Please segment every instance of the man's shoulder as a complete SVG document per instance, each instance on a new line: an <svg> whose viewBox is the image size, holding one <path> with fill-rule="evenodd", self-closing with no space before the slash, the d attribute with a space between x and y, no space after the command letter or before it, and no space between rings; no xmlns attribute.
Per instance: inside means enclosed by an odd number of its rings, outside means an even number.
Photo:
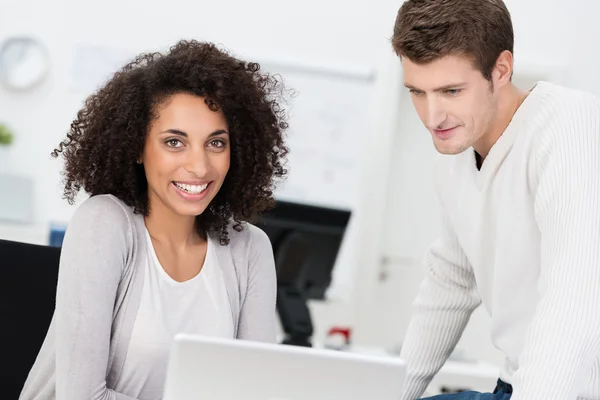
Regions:
<svg viewBox="0 0 600 400"><path fill-rule="evenodd" d="M541 92L537 115L532 115L529 122L528 136L531 137L533 151L538 161L545 159L544 155L556 151L560 151L574 143L582 141L588 141L591 137L595 142L600 134L600 98L593 94L580 89L567 87L552 83L544 82L539 84Z"/></svg>
<svg viewBox="0 0 600 400"><path fill-rule="evenodd" d="M598 101L598 96L590 92L576 87L572 87L557 83L545 81L540 81L534 85L534 90L538 89L547 94L554 94L558 101L562 100L576 99L580 99L584 101Z"/></svg>
<svg viewBox="0 0 600 400"><path fill-rule="evenodd" d="M574 122L587 119L600 119L600 98L594 94L577 88L567 87L559 84L547 82L539 82L534 90L540 90L541 94L539 103L539 109L544 115L544 119L548 121L548 127L557 126L572 126Z"/></svg>

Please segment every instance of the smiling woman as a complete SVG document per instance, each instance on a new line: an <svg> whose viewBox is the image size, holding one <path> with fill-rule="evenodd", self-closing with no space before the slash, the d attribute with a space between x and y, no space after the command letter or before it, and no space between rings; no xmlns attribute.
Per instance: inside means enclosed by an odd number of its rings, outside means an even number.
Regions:
<svg viewBox="0 0 600 400"><path fill-rule="evenodd" d="M285 175L284 161L287 150L282 136L286 127L285 114L278 102L284 88L274 77L261 73L258 65L238 60L209 43L182 40L165 53L142 54L118 72L104 87L88 98L63 141L52 155L65 158L65 198L72 203L81 188L91 196L75 212L63 241L55 315L40 353L23 389L20 399L93 399L152 400L161 398L170 347L176 334L185 333L274 342L276 279L272 249L267 235L249 222L273 204L273 191L277 180Z"/></svg>

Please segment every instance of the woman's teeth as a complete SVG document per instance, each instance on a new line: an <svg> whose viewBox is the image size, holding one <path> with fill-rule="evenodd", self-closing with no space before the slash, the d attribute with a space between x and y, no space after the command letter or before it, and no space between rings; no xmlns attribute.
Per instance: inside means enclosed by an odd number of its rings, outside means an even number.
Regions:
<svg viewBox="0 0 600 400"><path fill-rule="evenodd" d="M208 183L201 185L191 185L174 182L175 186L180 189L191 194L199 194L204 191L207 187Z"/></svg>

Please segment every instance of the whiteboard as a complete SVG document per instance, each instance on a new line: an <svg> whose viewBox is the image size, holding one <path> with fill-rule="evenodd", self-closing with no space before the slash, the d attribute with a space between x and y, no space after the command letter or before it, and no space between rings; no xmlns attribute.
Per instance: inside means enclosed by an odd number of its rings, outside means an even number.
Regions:
<svg viewBox="0 0 600 400"><path fill-rule="evenodd" d="M265 62L261 64L266 71L280 74L285 86L293 90L295 94L287 105L290 125L286 139L290 152L288 156L288 177L275 194L278 198L307 204L352 210L357 206L359 185L361 173L361 152L365 143L371 136L369 130L369 107L373 85L373 75L367 71L350 71L342 68L283 63Z"/></svg>

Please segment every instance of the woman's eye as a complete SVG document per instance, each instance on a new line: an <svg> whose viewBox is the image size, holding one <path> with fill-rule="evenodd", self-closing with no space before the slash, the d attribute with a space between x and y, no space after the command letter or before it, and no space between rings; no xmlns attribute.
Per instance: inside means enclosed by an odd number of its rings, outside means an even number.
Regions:
<svg viewBox="0 0 600 400"><path fill-rule="evenodd" d="M166 141L166 144L170 147L177 148L175 147L180 147L181 142L177 139L170 139Z"/></svg>
<svg viewBox="0 0 600 400"><path fill-rule="evenodd" d="M225 142L222 140L212 140L210 144L212 147L221 148L225 146Z"/></svg>

